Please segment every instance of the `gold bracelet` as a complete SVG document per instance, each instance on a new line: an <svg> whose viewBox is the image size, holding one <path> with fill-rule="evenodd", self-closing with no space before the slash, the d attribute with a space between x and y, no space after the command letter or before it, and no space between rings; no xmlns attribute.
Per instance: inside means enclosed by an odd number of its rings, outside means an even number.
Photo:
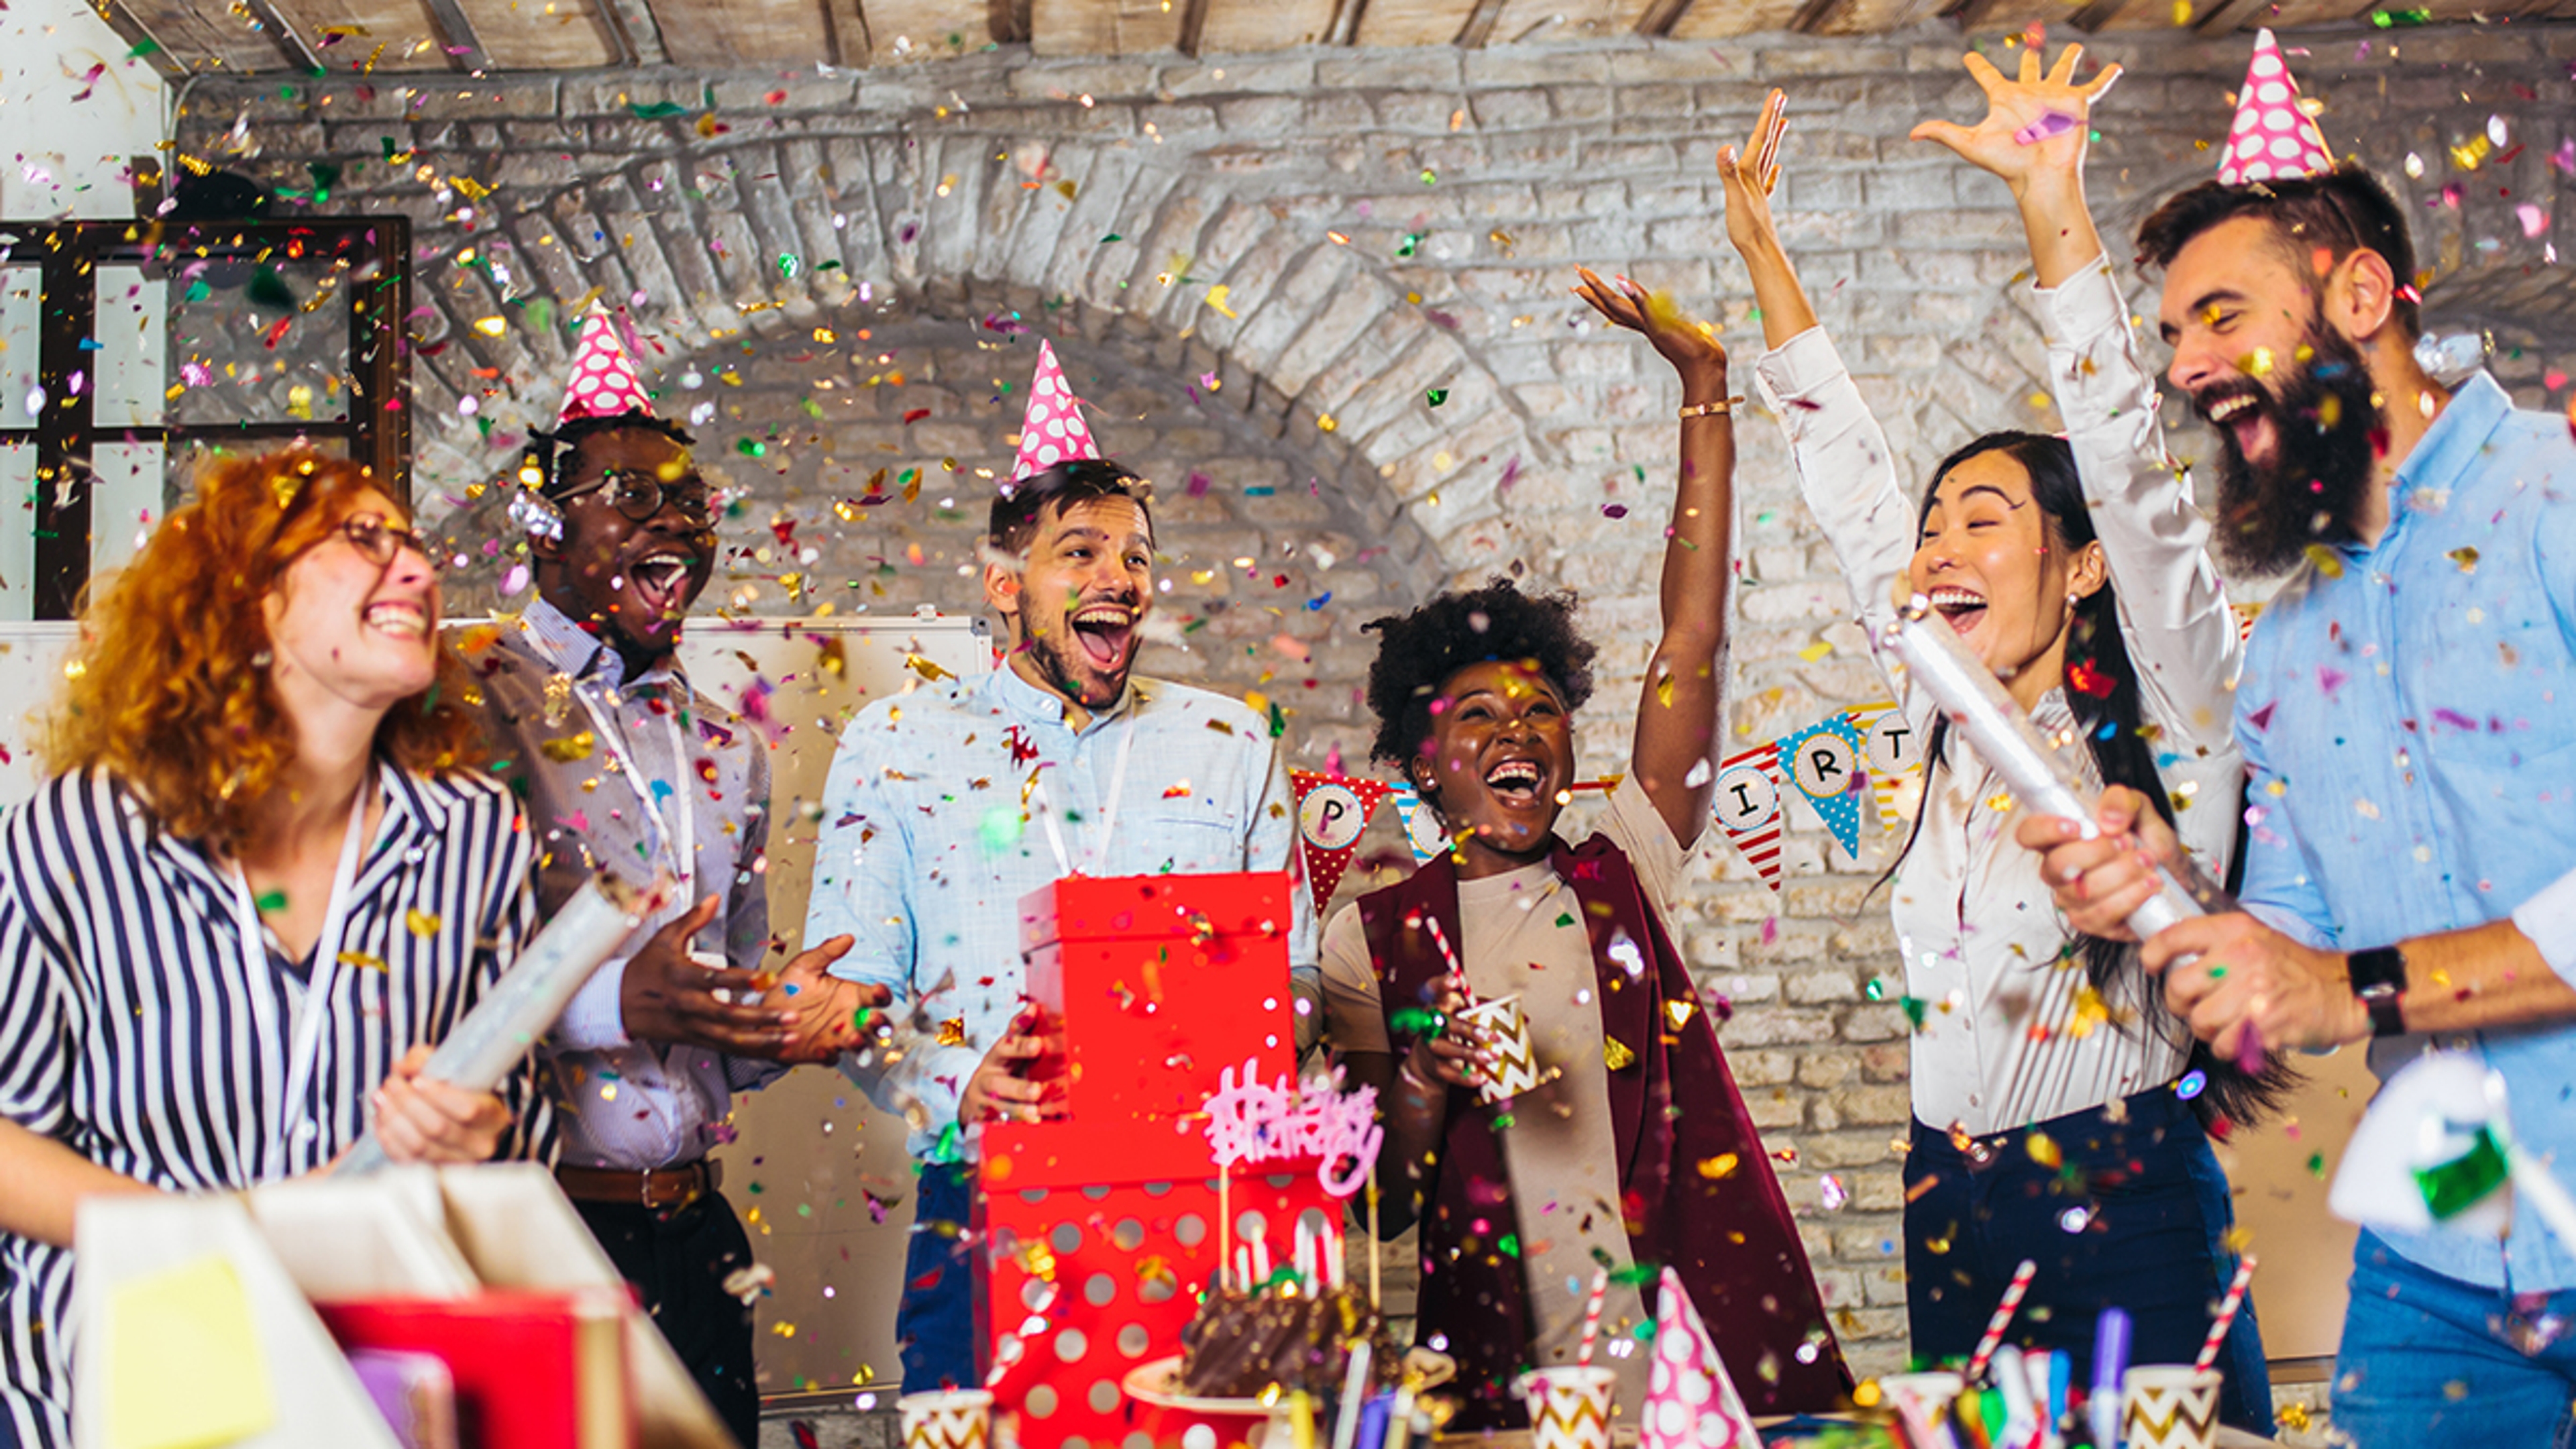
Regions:
<svg viewBox="0 0 2576 1449"><path fill-rule="evenodd" d="M1732 407L1746 400L1741 394L1721 400L1684 406L1679 409L1679 418L1684 421L1707 416L1725 416L1730 414Z"/></svg>

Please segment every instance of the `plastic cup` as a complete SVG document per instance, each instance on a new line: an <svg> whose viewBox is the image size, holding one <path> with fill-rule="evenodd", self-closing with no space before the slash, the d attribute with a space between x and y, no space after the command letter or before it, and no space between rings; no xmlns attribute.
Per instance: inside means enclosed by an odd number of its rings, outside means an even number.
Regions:
<svg viewBox="0 0 2576 1449"><path fill-rule="evenodd" d="M898 1401L904 1449L987 1449L992 1394L982 1390L944 1390L903 1395Z"/></svg>
<svg viewBox="0 0 2576 1449"><path fill-rule="evenodd" d="M1927 1446L1954 1443L1943 1426L1953 1404L1965 1388L1965 1379L1957 1372L1927 1371L1882 1376L1878 1381L1883 1403L1898 1415L1912 1444Z"/></svg>
<svg viewBox="0 0 2576 1449"><path fill-rule="evenodd" d="M1480 1098L1489 1105L1504 1105L1522 1092L1540 1085L1543 1079L1537 1063L1534 1044L1518 993L1475 1003L1456 1014L1456 1019L1472 1028L1496 1058L1496 1064L1479 1081Z"/></svg>
<svg viewBox="0 0 2576 1449"><path fill-rule="evenodd" d="M2201 1369L2188 1365L2143 1365L2129 1367L2124 1379L2124 1437L2129 1449L2214 1449L2219 1419L2219 1395L2224 1376L2216 1369Z"/></svg>
<svg viewBox="0 0 2576 1449"><path fill-rule="evenodd" d="M1531 1420L1533 1449L1609 1449L1613 1395L1618 1376L1607 1367L1558 1366L1532 1370L1517 1381Z"/></svg>

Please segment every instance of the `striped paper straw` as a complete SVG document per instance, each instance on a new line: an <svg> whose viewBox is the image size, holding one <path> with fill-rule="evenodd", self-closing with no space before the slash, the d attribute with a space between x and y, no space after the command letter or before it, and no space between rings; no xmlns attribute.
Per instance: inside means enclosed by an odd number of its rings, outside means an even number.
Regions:
<svg viewBox="0 0 2576 1449"><path fill-rule="evenodd" d="M2251 1254L2243 1256L2221 1303L2213 1325L2195 1361L2194 1368L2204 1370L2212 1367L2239 1311L2256 1265L2256 1261Z"/></svg>
<svg viewBox="0 0 2576 1449"><path fill-rule="evenodd" d="M1461 993L1470 1001L1474 1001L1474 994L1465 977L1462 964L1445 936L1445 932L1437 918L1426 913L1423 919Z"/></svg>
<svg viewBox="0 0 2576 1449"><path fill-rule="evenodd" d="M1578 1366L1589 1367L1594 1357L1609 1284L1609 1274L1607 1268L1596 1268L1589 1295L1582 1327L1577 1360Z"/></svg>
<svg viewBox="0 0 2576 1449"><path fill-rule="evenodd" d="M2036 1272L2035 1260L2023 1260L2016 1269L2009 1285L1978 1343L1966 1369L1966 1377L1972 1384L1982 1378L2022 1300Z"/></svg>

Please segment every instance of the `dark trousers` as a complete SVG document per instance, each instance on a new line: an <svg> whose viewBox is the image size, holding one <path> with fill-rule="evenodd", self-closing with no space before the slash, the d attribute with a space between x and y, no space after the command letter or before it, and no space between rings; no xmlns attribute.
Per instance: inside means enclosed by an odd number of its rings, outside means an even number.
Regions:
<svg viewBox="0 0 2576 1449"><path fill-rule="evenodd" d="M758 1444L760 1405L756 1384L752 1309L722 1289L725 1278L754 1261L744 1230L722 1193L710 1193L672 1212L633 1205L575 1201L578 1211L621 1275L637 1289L644 1307L739 1443L749 1449Z"/></svg>
<svg viewBox="0 0 2576 1449"><path fill-rule="evenodd" d="M1915 1121L1904 1175L1908 1201L1904 1219L1909 1318L1914 1355L1925 1362L1969 1357L2021 1261L2034 1261L2038 1270L2006 1341L2073 1355L2075 1384L2089 1385L2097 1318L2104 1307L2121 1306L2133 1319L2132 1364L2190 1364L2196 1357L2238 1260L2223 1242L2233 1223L2228 1184L2189 1105L2167 1089L2138 1094L2113 1108L2097 1108L1954 1146L1948 1132ZM2264 1435L2272 1432L2268 1378L2252 1303L2247 1301L2217 1361L2226 1378L2220 1405L2223 1422ZM2040 1157L2032 1157L2033 1135L2047 1138Z"/></svg>
<svg viewBox="0 0 2576 1449"><path fill-rule="evenodd" d="M972 1250L966 1234L971 1222L975 1169L972 1163L924 1164L917 1185L915 1224L907 1247L905 1281L898 1308L897 1329L906 1393L980 1387Z"/></svg>

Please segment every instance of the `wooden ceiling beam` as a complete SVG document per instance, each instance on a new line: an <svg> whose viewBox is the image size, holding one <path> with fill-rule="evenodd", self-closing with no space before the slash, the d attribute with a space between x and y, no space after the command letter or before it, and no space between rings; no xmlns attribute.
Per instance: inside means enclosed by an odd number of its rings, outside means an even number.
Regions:
<svg viewBox="0 0 2576 1449"><path fill-rule="evenodd" d="M2125 8L2130 0L2092 0L2071 17L2069 22L2072 27L2087 34L2099 33Z"/></svg>
<svg viewBox="0 0 2576 1449"><path fill-rule="evenodd" d="M245 8L290 67L314 74L322 72L324 67L318 53L277 9L271 0L245 0Z"/></svg>
<svg viewBox="0 0 2576 1449"><path fill-rule="evenodd" d="M1638 18L1634 32L1640 35L1659 38L1668 37L1684 15L1691 9L1694 0L1650 0Z"/></svg>
<svg viewBox="0 0 2576 1449"><path fill-rule="evenodd" d="M156 72L166 79L175 79L188 74L188 68L169 48L146 21L127 5L105 0L93 5L93 10L122 39L126 40L130 47L146 49L148 62Z"/></svg>
<svg viewBox="0 0 2576 1449"><path fill-rule="evenodd" d="M1804 0L1789 22L1789 29L1796 33L1811 35L1819 34L1824 26L1834 19L1849 7L1851 0Z"/></svg>
<svg viewBox="0 0 2576 1449"><path fill-rule="evenodd" d="M1950 0L1939 13L1940 18L1951 20L1961 31L1974 30L1984 25L1997 9L2001 8L2005 0Z"/></svg>
<svg viewBox="0 0 2576 1449"><path fill-rule="evenodd" d="M2274 0L2223 0L2193 22L2194 32L2204 35L2218 35L2231 33L2241 28L2245 22L2268 7Z"/></svg>
<svg viewBox="0 0 2576 1449"><path fill-rule="evenodd" d="M495 69L472 23L456 0L421 0L442 40L441 48L455 70L479 74Z"/></svg>
<svg viewBox="0 0 2576 1449"><path fill-rule="evenodd" d="M1490 41L1497 23L1508 0L1475 0L1475 4L1461 27L1455 43L1461 48L1475 49L1485 47Z"/></svg>
<svg viewBox="0 0 2576 1449"><path fill-rule="evenodd" d="M1180 0L1181 10L1175 45L1182 54L1195 58L1200 55L1211 0Z"/></svg>
<svg viewBox="0 0 2576 1449"><path fill-rule="evenodd" d="M1367 9L1368 0L1336 0L1335 14L1327 33L1326 44L1346 47L1355 45L1359 27Z"/></svg>

